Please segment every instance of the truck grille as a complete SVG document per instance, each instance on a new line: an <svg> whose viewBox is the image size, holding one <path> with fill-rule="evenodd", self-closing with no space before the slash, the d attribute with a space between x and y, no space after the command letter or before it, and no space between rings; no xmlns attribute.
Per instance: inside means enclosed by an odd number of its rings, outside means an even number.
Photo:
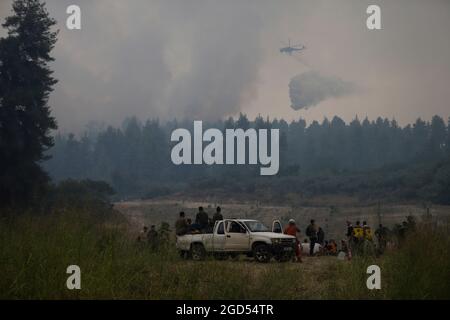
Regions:
<svg viewBox="0 0 450 320"><path fill-rule="evenodd" d="M293 243L292 239L281 239L280 242L282 245L292 245Z"/></svg>

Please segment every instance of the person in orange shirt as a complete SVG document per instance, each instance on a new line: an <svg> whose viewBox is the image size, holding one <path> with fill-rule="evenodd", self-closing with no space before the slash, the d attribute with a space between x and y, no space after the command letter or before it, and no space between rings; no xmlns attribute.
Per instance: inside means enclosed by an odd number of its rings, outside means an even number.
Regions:
<svg viewBox="0 0 450 320"><path fill-rule="evenodd" d="M327 247L326 245L327 253L330 255L336 255L337 253L337 245L335 241L336 240L330 240L328 243Z"/></svg>
<svg viewBox="0 0 450 320"><path fill-rule="evenodd" d="M284 234L294 236L296 239L295 250L297 261L301 263L302 261L301 255L301 251L299 247L299 242L297 237L297 233L300 233L300 229L296 226L296 224L295 220L291 219L290 218L288 225L284 230Z"/></svg>

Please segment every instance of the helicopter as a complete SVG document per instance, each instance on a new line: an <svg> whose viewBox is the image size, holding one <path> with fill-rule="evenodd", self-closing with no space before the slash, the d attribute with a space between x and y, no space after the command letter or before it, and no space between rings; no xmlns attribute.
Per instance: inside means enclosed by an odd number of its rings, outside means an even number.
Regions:
<svg viewBox="0 0 450 320"><path fill-rule="evenodd" d="M280 48L280 52L282 53L286 53L290 55L291 55L296 52L299 52L306 49L307 48L303 45L291 45L290 39L288 39L288 46L286 47Z"/></svg>

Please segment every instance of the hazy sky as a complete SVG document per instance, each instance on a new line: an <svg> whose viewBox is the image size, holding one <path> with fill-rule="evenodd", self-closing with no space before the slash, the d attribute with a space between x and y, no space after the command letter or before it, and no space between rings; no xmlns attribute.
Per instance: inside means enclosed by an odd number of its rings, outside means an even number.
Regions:
<svg viewBox="0 0 450 320"><path fill-rule="evenodd" d="M160 0L46 0L49 10L59 23L60 35L54 54L56 60L53 66L58 82L50 102L62 131L80 131L91 121L119 124L125 117L135 115L143 120L154 117L165 119L176 117L203 120L237 115L241 111L253 117L259 114L291 120L303 117L309 121L337 115L347 120L356 116L373 118L380 116L397 119L402 125L419 117L430 119L435 113L447 118L450 114L450 0L389 0L385 1L341 0L279 1L271 0ZM306 72L351 83L357 88L351 94L329 98L306 110L292 110L289 94L289 84L292 78ZM82 12L82 31L70 31L65 28L66 8L70 4L80 5ZM379 4L382 11L382 30L370 31L366 28L366 9L369 4ZM307 46L307 50L295 56L282 55L278 49L289 39ZM2 19L9 14L10 0L0 0L0 15Z"/></svg>

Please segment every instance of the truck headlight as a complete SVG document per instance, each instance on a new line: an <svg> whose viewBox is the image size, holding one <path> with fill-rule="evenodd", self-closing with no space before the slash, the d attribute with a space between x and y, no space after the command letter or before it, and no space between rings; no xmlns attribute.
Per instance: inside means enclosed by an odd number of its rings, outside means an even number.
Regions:
<svg viewBox="0 0 450 320"><path fill-rule="evenodd" d="M272 240L272 244L279 244L281 241L281 239L277 238L272 238L274 239L270 239Z"/></svg>

